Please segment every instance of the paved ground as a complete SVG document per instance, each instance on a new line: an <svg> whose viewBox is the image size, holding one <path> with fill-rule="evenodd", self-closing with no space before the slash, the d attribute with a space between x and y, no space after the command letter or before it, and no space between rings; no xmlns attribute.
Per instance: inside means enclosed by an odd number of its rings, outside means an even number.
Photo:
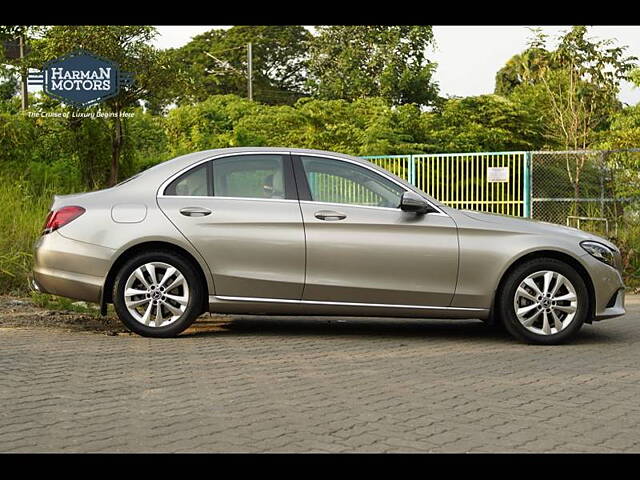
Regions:
<svg viewBox="0 0 640 480"><path fill-rule="evenodd" d="M179 339L154 340L118 333L113 324L71 316L50 316L29 306L20 321L15 319L25 307L4 301L0 317L0 452L256 451L319 452L415 452L503 451L534 452L640 452L640 297L628 297L629 315L584 328L575 343L558 347L535 347L516 343L505 334L493 332L480 323L406 320L352 320L344 322L301 319L236 317L203 319Z"/></svg>

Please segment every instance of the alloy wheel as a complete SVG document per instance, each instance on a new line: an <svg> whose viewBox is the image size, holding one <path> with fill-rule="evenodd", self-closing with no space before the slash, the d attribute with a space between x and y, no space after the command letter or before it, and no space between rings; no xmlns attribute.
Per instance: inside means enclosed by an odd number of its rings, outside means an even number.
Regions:
<svg viewBox="0 0 640 480"><path fill-rule="evenodd" d="M135 269L127 279L124 290L124 296L126 307L133 318L141 324L151 327L164 327L173 323L181 317L187 308L189 300L189 287L184 275L175 267L165 262L148 262Z"/></svg>
<svg viewBox="0 0 640 480"><path fill-rule="evenodd" d="M568 278L555 271L543 270L531 274L522 281L515 292L514 301L514 308L518 320L528 331L540 335L553 335L565 329L575 318L578 306L578 298L575 288Z"/></svg>

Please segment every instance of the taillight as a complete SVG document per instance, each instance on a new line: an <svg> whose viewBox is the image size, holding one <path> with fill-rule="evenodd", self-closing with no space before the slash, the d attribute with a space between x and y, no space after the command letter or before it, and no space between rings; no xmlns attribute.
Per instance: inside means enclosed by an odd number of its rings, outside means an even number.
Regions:
<svg viewBox="0 0 640 480"><path fill-rule="evenodd" d="M42 234L46 234L52 232L76 219L86 211L83 207L75 206L66 206L59 209L49 212L46 218Z"/></svg>

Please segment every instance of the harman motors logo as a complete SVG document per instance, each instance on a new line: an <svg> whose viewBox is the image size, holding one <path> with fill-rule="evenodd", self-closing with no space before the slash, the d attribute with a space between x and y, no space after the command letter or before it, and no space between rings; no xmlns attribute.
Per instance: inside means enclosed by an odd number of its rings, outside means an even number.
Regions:
<svg viewBox="0 0 640 480"><path fill-rule="evenodd" d="M84 50L80 49L46 63L42 71L36 74L29 74L29 85L42 85L45 93L51 97L59 100L66 104L81 108L102 102L119 94L122 87L132 85L134 74L120 71L117 63L101 57Z"/></svg>

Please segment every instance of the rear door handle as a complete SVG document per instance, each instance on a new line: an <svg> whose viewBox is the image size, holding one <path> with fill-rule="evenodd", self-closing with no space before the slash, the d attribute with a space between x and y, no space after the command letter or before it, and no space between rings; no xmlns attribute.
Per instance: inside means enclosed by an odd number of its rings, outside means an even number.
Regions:
<svg viewBox="0 0 640 480"><path fill-rule="evenodd" d="M330 221L342 220L346 218L346 214L339 212L326 210L322 210L315 213L315 217L321 220Z"/></svg>
<svg viewBox="0 0 640 480"><path fill-rule="evenodd" d="M199 217L206 216L212 213L212 211L206 208L198 207L185 207L179 210L182 215L193 217Z"/></svg>

